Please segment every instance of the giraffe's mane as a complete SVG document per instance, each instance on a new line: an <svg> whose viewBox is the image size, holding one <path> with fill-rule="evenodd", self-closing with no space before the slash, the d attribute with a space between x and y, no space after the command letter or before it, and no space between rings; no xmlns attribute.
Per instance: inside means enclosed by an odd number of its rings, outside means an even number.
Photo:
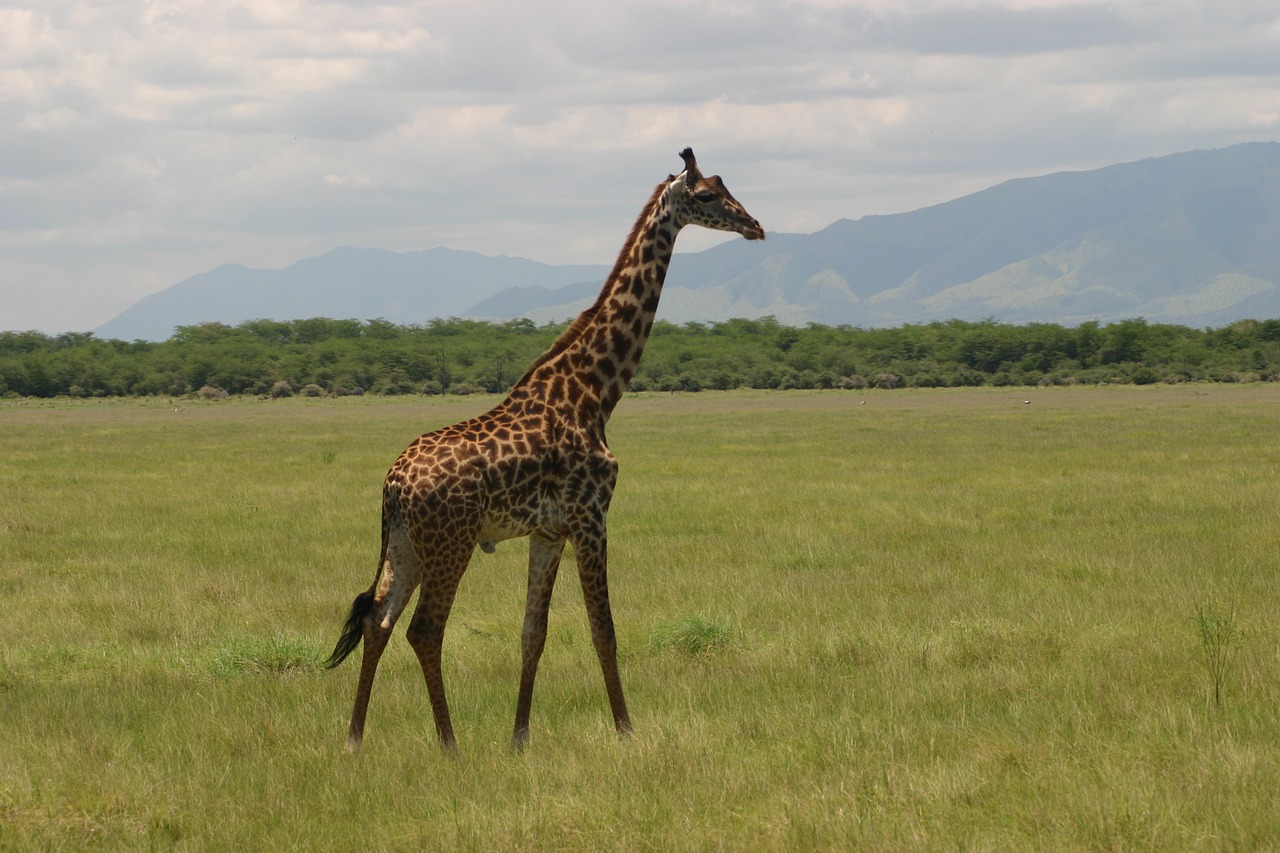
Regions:
<svg viewBox="0 0 1280 853"><path fill-rule="evenodd" d="M579 314L542 355L533 362L516 385L522 384L529 379L533 372L562 353L578 340L586 329L591 326L609 296L613 284L627 264L630 250L637 240L655 208L675 176L670 177L658 184L636 220L616 259L615 264L594 303Z"/></svg>

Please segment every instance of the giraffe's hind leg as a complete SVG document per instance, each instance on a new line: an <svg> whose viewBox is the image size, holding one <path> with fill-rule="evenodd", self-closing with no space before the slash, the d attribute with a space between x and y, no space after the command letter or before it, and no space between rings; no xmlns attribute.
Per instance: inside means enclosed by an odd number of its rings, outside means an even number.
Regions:
<svg viewBox="0 0 1280 853"><path fill-rule="evenodd" d="M358 751L361 746L369 702L378 664L397 621L419 581L420 567L402 532L393 528L388 543L388 548L373 606L363 624L363 651L360 673L346 745L348 751Z"/></svg>
<svg viewBox="0 0 1280 853"><path fill-rule="evenodd" d="M451 558L441 559L423 573L421 593L407 632L407 638L420 663L428 691L439 741L442 748L451 752L457 749L446 696L442 670L442 646L445 627L461 578L468 564L474 539L464 547L439 549L437 553L452 554Z"/></svg>

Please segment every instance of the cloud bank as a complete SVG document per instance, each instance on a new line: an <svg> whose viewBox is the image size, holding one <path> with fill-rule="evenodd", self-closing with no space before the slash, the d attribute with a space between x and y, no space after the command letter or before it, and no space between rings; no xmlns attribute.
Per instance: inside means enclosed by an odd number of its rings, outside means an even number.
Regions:
<svg viewBox="0 0 1280 853"><path fill-rule="evenodd" d="M675 152L689 144L771 231L813 231L839 218L910 210L1012 178L1280 136L1280 9L1272 2L750 2L436 2L397 4L274 2L50 2L0 11L0 329L91 329L148 293L224 262L277 267L342 244L408 250L441 245L553 262L609 262L652 184L680 166ZM680 248L697 250L720 238L688 232Z"/></svg>

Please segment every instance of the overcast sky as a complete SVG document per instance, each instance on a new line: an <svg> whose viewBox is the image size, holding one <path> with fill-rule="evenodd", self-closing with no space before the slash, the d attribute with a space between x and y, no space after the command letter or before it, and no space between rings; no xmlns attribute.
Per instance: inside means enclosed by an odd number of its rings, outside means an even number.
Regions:
<svg viewBox="0 0 1280 853"><path fill-rule="evenodd" d="M897 2L706 0L699 2L370 2L47 0L25 6L0 1L0 329L89 330L144 296L226 262L274 269L342 245L407 250L444 246L553 262L610 263L653 185L681 167L677 151L692 144L706 174L717 173L769 231L812 232L840 219L913 210L985 188L1008 178L1092 168L1185 150L1280 138L1280 4L1272 0ZM700 250L724 237L689 229L678 249Z"/></svg>

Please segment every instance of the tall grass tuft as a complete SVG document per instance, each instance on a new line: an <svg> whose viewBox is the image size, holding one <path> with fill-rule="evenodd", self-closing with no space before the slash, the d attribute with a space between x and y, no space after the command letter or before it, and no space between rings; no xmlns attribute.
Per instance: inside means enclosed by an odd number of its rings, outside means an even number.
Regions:
<svg viewBox="0 0 1280 853"><path fill-rule="evenodd" d="M1222 708L1223 689L1241 644L1242 632L1236 621L1234 610L1224 611L1214 602L1198 606L1194 619L1195 626L1200 640L1204 663L1210 682L1215 708Z"/></svg>
<svg viewBox="0 0 1280 853"><path fill-rule="evenodd" d="M283 675L317 671L323 668L324 652L309 639L279 635L269 637L253 636L240 637L213 651L209 661L209 668L216 675L223 676L247 674L272 674Z"/></svg>
<svg viewBox="0 0 1280 853"><path fill-rule="evenodd" d="M710 617L704 611L696 614L686 614L656 627L649 633L648 644L650 648L660 651L675 650L694 657L713 651L737 646L741 640L741 633L728 617Z"/></svg>

